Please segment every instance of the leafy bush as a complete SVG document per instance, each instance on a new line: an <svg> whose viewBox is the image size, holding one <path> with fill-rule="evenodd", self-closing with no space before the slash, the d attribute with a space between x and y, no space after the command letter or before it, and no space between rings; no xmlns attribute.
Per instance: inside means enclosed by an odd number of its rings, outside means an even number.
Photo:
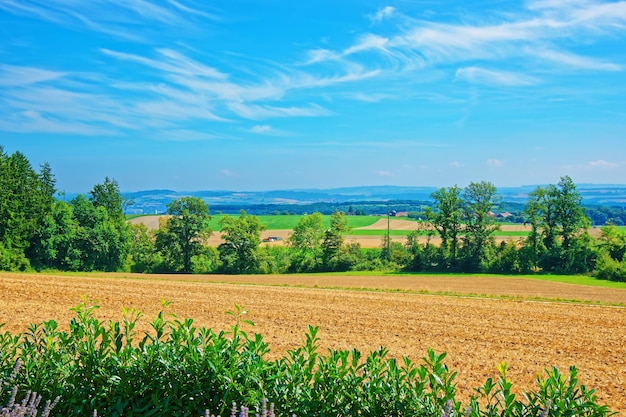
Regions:
<svg viewBox="0 0 626 417"><path fill-rule="evenodd" d="M17 401L18 387L14 385L14 381L18 374L21 368L21 362L17 361L11 373L6 381L0 378L0 417L36 417L40 415L42 417L48 417L50 413L59 401L59 396L52 403L49 399L40 411L39 407L42 397L35 392L28 391L21 401Z"/></svg>
<svg viewBox="0 0 626 417"><path fill-rule="evenodd" d="M614 259L607 253L602 253L599 257L596 263L596 267L595 274L598 278L608 280L626 282L626 263L623 261L619 261Z"/></svg>
<svg viewBox="0 0 626 417"><path fill-rule="evenodd" d="M76 315L70 322L68 331L61 331L54 320L35 325L22 335L0 334L0 377L11 375L15 360L21 360L25 372L13 376L18 392L36 391L46 398L60 397L54 411L64 416L92 416L94 411L103 416L191 416L208 415L207 409L222 415L231 411L233 403L248 404L262 411L267 397L284 415L313 416L456 416L465 414L471 417L559 415L602 417L612 415L606 406L598 405L594 391L578 384L576 368L572 367L568 376L561 375L556 368L548 371L545 379L538 377L536 391L525 391L517 397L506 375L506 365L501 365L499 380L488 379L466 406L456 399L456 372L450 371L444 362L446 355L429 350L419 365L407 358L395 359L382 347L364 356L358 350L332 350L323 355L319 351L318 328L308 326L304 344L276 360L265 359L269 349L260 334L248 335L242 327L252 324L244 319L246 311L237 306L231 313L235 323L227 333L194 327L192 319L183 319L161 312L151 321L151 330L140 337L135 329L140 313L133 310L125 311L122 321L101 322L93 315L98 307L85 302L73 309Z"/></svg>

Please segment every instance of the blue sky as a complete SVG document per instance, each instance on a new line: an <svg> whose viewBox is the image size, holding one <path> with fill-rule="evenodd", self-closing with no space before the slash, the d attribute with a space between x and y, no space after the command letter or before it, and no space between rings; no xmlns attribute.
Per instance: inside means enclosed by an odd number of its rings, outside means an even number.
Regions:
<svg viewBox="0 0 626 417"><path fill-rule="evenodd" d="M473 181L490 181L497 186L555 183L565 174L578 183L626 183L626 1L569 0L491 1L426 1L322 0L313 2L260 0L208 2L197 0L0 0L0 143L6 153L22 151L35 166L49 161L62 191L85 192L108 176L117 179L124 192L146 189L203 190L260 190L371 185L464 186Z"/></svg>

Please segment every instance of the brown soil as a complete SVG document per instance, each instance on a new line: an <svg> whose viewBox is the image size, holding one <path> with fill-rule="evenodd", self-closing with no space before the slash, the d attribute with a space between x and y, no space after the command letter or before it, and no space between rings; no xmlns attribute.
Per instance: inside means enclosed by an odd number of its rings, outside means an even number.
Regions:
<svg viewBox="0 0 626 417"><path fill-rule="evenodd" d="M153 230L159 228L159 222L162 216L160 215L150 215L148 216L144 216L136 217L132 219L128 220L128 223L133 224L139 224L143 223L148 229Z"/></svg>
<svg viewBox="0 0 626 417"><path fill-rule="evenodd" d="M465 399L488 377L497 377L495 366L504 361L509 364L509 378L521 389L534 389L536 375L555 365L565 374L571 364L577 366L581 383L597 389L599 400L626 416L626 311L624 307L586 303L581 301L626 304L626 289L608 289L517 278L403 276L399 277L292 276L195 276L108 274L81 276L59 276L0 273L0 322L7 322L4 329L13 333L24 331L29 324L53 318L66 326L72 314L69 310L87 296L97 300L101 307L97 314L100 318L122 320L122 307L138 309L146 314L140 329L146 329L148 322L160 309L162 299L173 301L167 310L181 317L193 317L196 325L228 330L233 318L223 313L238 304L245 306L256 325L253 330L262 334L276 356L303 343L307 325L319 326L323 349L357 349L365 353L382 346L388 347L392 356L405 355L417 361L424 356L428 348L449 353L445 361L451 369L459 372L457 380L461 397ZM504 297L489 297L432 295L436 292L471 294L490 294ZM365 288L380 288L391 291L366 291ZM353 289L324 289L315 287L344 287ZM581 300L576 304L559 300Z"/></svg>

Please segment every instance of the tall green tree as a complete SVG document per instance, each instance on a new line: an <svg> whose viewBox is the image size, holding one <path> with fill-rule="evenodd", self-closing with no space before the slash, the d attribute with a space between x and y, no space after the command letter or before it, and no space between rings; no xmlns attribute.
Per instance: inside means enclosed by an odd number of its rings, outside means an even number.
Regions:
<svg viewBox="0 0 626 417"><path fill-rule="evenodd" d="M205 240L209 238L212 233L209 224L211 218L207 204L198 197L183 197L172 201L167 206L167 212L169 216L165 222L157 231L155 245L156 249L162 256L169 271L189 273L193 271L192 257L203 252Z"/></svg>
<svg viewBox="0 0 626 417"><path fill-rule="evenodd" d="M334 271L342 269L341 264L341 258L342 252L345 248L343 235L350 230L348 224L348 220L344 213L336 210L331 216L330 223L330 227L324 232L324 236L322 244L322 261L324 269L328 271Z"/></svg>
<svg viewBox="0 0 626 417"><path fill-rule="evenodd" d="M452 267L456 267L457 263L457 257L461 236L463 229L463 200L461 194L462 190L458 186L442 188L430 194L434 202L435 211L428 207L425 211L426 217L437 231L441 239L441 244L440 248L443 260Z"/></svg>
<svg viewBox="0 0 626 417"><path fill-rule="evenodd" d="M265 272L266 262L260 250L261 237L261 231L265 230L265 227L256 216L250 216L242 209L239 216L224 216L220 221L223 243L218 246L223 270L228 273L256 273Z"/></svg>
<svg viewBox="0 0 626 417"><path fill-rule="evenodd" d="M499 229L494 217L490 215L491 210L499 203L500 198L497 194L497 188L490 182L483 181L479 183L470 183L463 191L463 218L465 226L464 238L463 236L466 265L470 270L477 270L486 269L488 265L490 250L494 249L495 242L492 234Z"/></svg>
<svg viewBox="0 0 626 417"><path fill-rule="evenodd" d="M570 248L571 243L575 236L589 227L589 220L585 214L582 204L582 196L578 191L572 179L568 175L560 178L557 188L556 199L556 218L561 227L561 234L563 247L566 251Z"/></svg>
<svg viewBox="0 0 626 417"><path fill-rule="evenodd" d="M552 184L544 187L537 187L529 196L529 200L525 208L525 214L532 227L528 240L529 245L533 248L532 252L537 261L538 266L545 270L556 272L585 272L593 262L594 254L586 231L589 225L589 221L582 206L582 198L570 176L563 176L557 185Z"/></svg>
<svg viewBox="0 0 626 417"><path fill-rule="evenodd" d="M3 149L0 145L0 259L0 269L27 269L29 263L26 257L35 234L45 215L51 212L52 208L55 181L48 164L44 164L40 173L35 171L24 154L17 152L10 155L5 154Z"/></svg>
<svg viewBox="0 0 626 417"><path fill-rule="evenodd" d="M131 237L130 242L130 268L132 272L152 272L158 263L156 250L155 247L155 238L153 233L142 223L135 224L131 224L129 228Z"/></svg>
<svg viewBox="0 0 626 417"><path fill-rule="evenodd" d="M83 232L73 214L72 206L63 201L55 201L51 213L45 216L33 240L30 252L32 265L37 269L50 269L76 271L82 270L84 266L83 262L84 258L79 237Z"/></svg>
<svg viewBox="0 0 626 417"><path fill-rule="evenodd" d="M535 271L539 268L539 262L542 256L545 252L548 246L553 247L555 240L554 233L556 225L553 204L549 198L550 192L547 188L538 187L529 194L529 199L525 207L524 212L527 221L531 226L531 230L526 240L526 246L530 264Z"/></svg>
<svg viewBox="0 0 626 417"><path fill-rule="evenodd" d="M322 256L322 244L325 230L324 217L321 213L317 212L303 217L298 222L288 240L288 243L292 250L292 257L291 268L297 272L301 272L315 270L321 266Z"/></svg>
<svg viewBox="0 0 626 417"><path fill-rule="evenodd" d="M88 198L84 195L79 195L70 202L74 216L79 226L77 241L77 247L81 252L82 270L117 271L123 269L126 265L130 247L130 241L131 237L129 227L123 219L112 217L104 206L97 206Z"/></svg>
<svg viewBox="0 0 626 417"><path fill-rule="evenodd" d="M124 218L123 206L124 200L121 194L118 182L114 179L110 179L109 177L105 177L103 184L96 184L89 193L89 198L95 207L102 207L108 212L109 219L117 221Z"/></svg>

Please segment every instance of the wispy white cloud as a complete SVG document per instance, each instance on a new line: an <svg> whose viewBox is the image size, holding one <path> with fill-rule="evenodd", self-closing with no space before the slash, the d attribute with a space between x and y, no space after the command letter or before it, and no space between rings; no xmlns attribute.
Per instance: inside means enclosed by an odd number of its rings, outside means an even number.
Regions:
<svg viewBox="0 0 626 417"><path fill-rule="evenodd" d="M85 88L85 85L75 80L74 90L67 87L45 85L40 83L30 86L21 86L15 89L5 89L0 103L4 102L8 108L4 113L11 113L36 114L41 115L42 120L54 120L56 126L66 122L70 127L81 122L91 125L95 130L112 132L120 128L136 129L143 125L135 120L129 120L128 115L124 116L124 105L102 93L86 90L81 91L77 88ZM20 130L36 129L35 124L23 126Z"/></svg>
<svg viewBox="0 0 626 417"><path fill-rule="evenodd" d="M257 135L271 136L276 137L280 136L281 137L289 136L293 136L293 133L281 129L277 129L272 126L268 124L260 124L250 127L247 131Z"/></svg>
<svg viewBox="0 0 626 417"><path fill-rule="evenodd" d="M394 174L388 171L384 170L379 170L378 172L377 170L377 175L383 177L393 177L394 175Z"/></svg>
<svg viewBox="0 0 626 417"><path fill-rule="evenodd" d="M456 80L465 81L472 83L492 85L521 86L525 86L537 84L539 81L533 77L523 74L504 71L487 70L487 69L476 67L468 67L464 68L460 68L456 71L455 78Z"/></svg>
<svg viewBox="0 0 626 417"><path fill-rule="evenodd" d="M115 131L95 125L77 121L57 120L45 116L35 111L30 110L17 113L4 114L0 119L0 131L14 132L19 133L37 133L60 134L72 134L86 136L106 136L115 134Z"/></svg>
<svg viewBox="0 0 626 417"><path fill-rule="evenodd" d="M563 51L559 51L537 48L529 48L528 53L546 61L550 61L560 66L566 66L574 69L578 69L602 71L620 71L624 69L624 66L619 64L607 62L606 61L590 57L586 57Z"/></svg>
<svg viewBox="0 0 626 417"><path fill-rule="evenodd" d="M347 98L353 99L359 101L371 103L379 102L383 100L388 99L394 96L390 94L380 93L373 93L357 92L355 93L351 93L346 95Z"/></svg>
<svg viewBox="0 0 626 417"><path fill-rule="evenodd" d="M121 60L135 62L162 71L167 74L175 74L183 76L187 76L214 79L224 79L228 77L216 69L200 63L188 58L180 53L170 49L158 49L157 51L162 58L162 60L144 57L139 55L109 50L104 48L100 50L105 54Z"/></svg>
<svg viewBox="0 0 626 417"><path fill-rule="evenodd" d="M205 21L212 21L218 18L214 15L187 4L185 0L161 2L146 0L91 0L87 2L60 0L50 0L43 2L36 0L1 0L0 9L21 16L34 17L71 28L86 29L125 39L140 41L143 35L139 35L137 28L141 28L145 31L153 31L155 26L162 31L166 29L177 30L184 29L189 31L195 26L195 22L188 17L194 16Z"/></svg>
<svg viewBox="0 0 626 417"><path fill-rule="evenodd" d="M45 121L77 127L110 132L156 126L185 132L184 121L195 120L218 123L291 117L319 117L333 114L332 104L319 104L328 97L373 102L398 96L400 82L393 84L386 80L429 79L426 73L435 74L432 79L508 87L530 86L548 83L546 74L562 69L593 71L624 71L626 63L582 53L588 48L577 48L609 35L623 36L626 31L626 1L603 2L595 0L534 0L507 14L497 12L474 15L467 13L442 23L413 18L390 6L380 8L368 17L375 23L394 17L383 25L369 25L364 32L356 32L351 43L301 51L304 63L246 62L244 66L233 58L213 58L198 50L166 48L101 48L96 58L110 63L134 66L133 70L120 74L114 69L120 65L101 66L94 82L75 72L57 68L0 64L0 117L6 129L26 114L39 115L40 126ZM180 28L191 29L199 22L219 22L220 17L208 11L205 5L187 0L94 0L86 3L69 0L0 0L0 10L17 15L40 19L60 25L141 41L142 28L182 33ZM420 100L436 100L425 91Z"/></svg>
<svg viewBox="0 0 626 417"><path fill-rule="evenodd" d="M250 130L252 133L263 134L272 132L273 128L269 125L254 125Z"/></svg>
<svg viewBox="0 0 626 417"><path fill-rule="evenodd" d="M342 56L328 49L314 49L306 52L308 58L304 63L304 65L309 65L321 62L338 60Z"/></svg>
<svg viewBox="0 0 626 417"><path fill-rule="evenodd" d="M224 138L220 135L212 134L190 129L167 129L163 130L159 130L155 138L163 141L182 142L207 141L219 139Z"/></svg>
<svg viewBox="0 0 626 417"><path fill-rule="evenodd" d="M167 0L167 2L176 8L185 13L189 14L196 15L209 19L218 21L222 19L215 14L211 13L187 6L175 0Z"/></svg>
<svg viewBox="0 0 626 417"><path fill-rule="evenodd" d="M137 114L148 115L152 118L162 118L165 120L187 120L192 119L215 120L217 121L225 119L214 114L211 110L201 107L193 107L180 102L170 101L166 100L156 101L146 100L148 101L138 101L132 105L132 108Z"/></svg>
<svg viewBox="0 0 626 417"><path fill-rule="evenodd" d="M387 18L391 17L396 9L394 7L390 6L385 6L377 11L376 13L370 16L370 20L375 23L383 20Z"/></svg>
<svg viewBox="0 0 626 417"><path fill-rule="evenodd" d="M528 3L528 7L508 14L476 15L464 14L459 21L442 23L403 16L402 24L395 33L367 33L357 36L351 45L340 50L324 49L309 52L309 64L328 62L362 64L366 67L373 62L379 67L378 77L389 77L399 72L418 71L443 65L460 65L457 79L501 85L518 86L532 85L541 82L546 70L556 67L578 70L609 71L621 71L624 67L624 63L582 55L575 49L577 45L590 44L610 33L623 33L626 29L626 2L604 2L585 0L581 1L536 1ZM390 14L399 15L398 10L384 8L371 16L372 20L379 20ZM512 73L511 64L517 62L520 69ZM488 64L492 69L486 71L483 64ZM475 61L484 63L476 66Z"/></svg>
<svg viewBox="0 0 626 417"><path fill-rule="evenodd" d="M0 65L0 86L8 87L29 85L54 80L63 77L66 73L47 70L38 68L8 65Z"/></svg>
<svg viewBox="0 0 626 417"><path fill-rule="evenodd" d="M386 51L386 47L389 42L388 38L377 35L371 34L367 34L360 39L356 44L348 48L344 51L342 55L345 56L351 55L359 52L372 50L374 49L382 51Z"/></svg>
<svg viewBox="0 0 626 417"><path fill-rule="evenodd" d="M238 174L237 174L233 171L227 168L225 168L220 171L223 177L238 177Z"/></svg>
<svg viewBox="0 0 626 417"><path fill-rule="evenodd" d="M464 164L458 161L453 161L449 163L450 166L456 168L460 168L464 166Z"/></svg>
<svg viewBox="0 0 626 417"><path fill-rule="evenodd" d="M503 164L501 160L497 159L488 159L486 162L487 166L494 168L499 168L503 166Z"/></svg>
<svg viewBox="0 0 626 417"><path fill-rule="evenodd" d="M615 168L619 166L619 164L614 162L610 162L605 160L600 160L592 161L588 162L588 166L592 168Z"/></svg>
<svg viewBox="0 0 626 417"><path fill-rule="evenodd" d="M333 114L319 105L312 105L308 107L298 107L294 106L288 107L281 107L266 105L235 103L229 103L228 108L240 117L256 120L277 117L306 117L325 116Z"/></svg>

